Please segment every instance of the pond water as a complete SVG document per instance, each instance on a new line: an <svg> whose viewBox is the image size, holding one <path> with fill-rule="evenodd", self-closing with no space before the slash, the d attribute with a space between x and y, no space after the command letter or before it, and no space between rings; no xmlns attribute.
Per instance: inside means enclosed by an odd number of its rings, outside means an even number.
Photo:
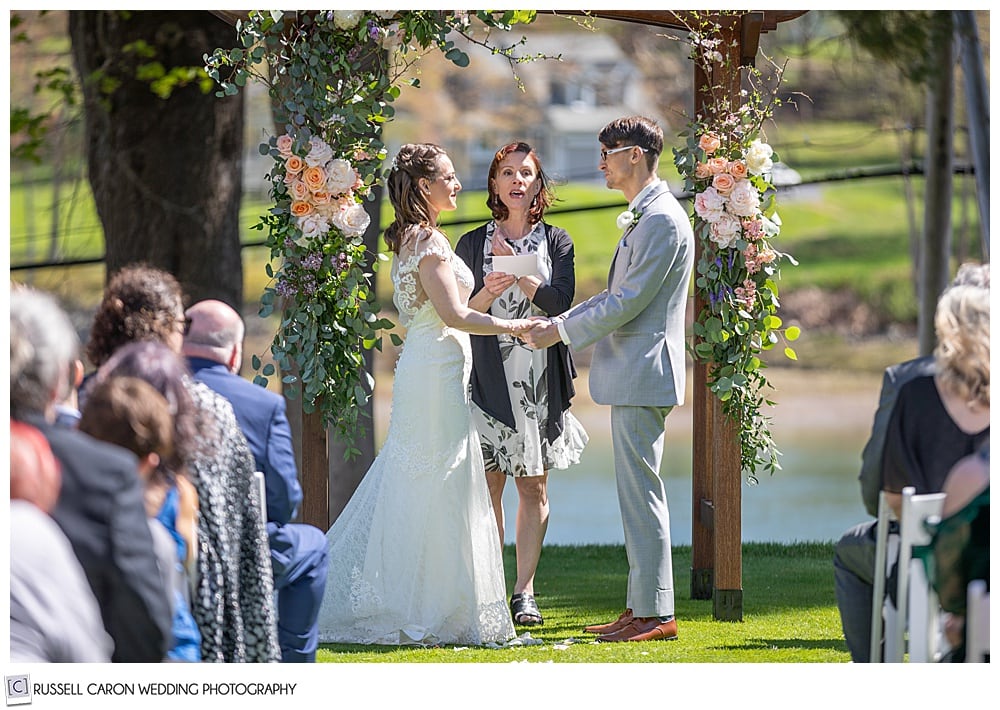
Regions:
<svg viewBox="0 0 1000 710"><path fill-rule="evenodd" d="M759 477L758 486L742 482L742 540L766 542L836 541L847 528L869 518L863 507L857 477L863 448L867 440L881 385L881 373L844 373L774 367L768 372L777 406L771 410L773 436L781 452L781 471ZM622 544L624 539L615 486L610 435L610 408L593 404L589 396L586 371L580 371L572 410L588 431L590 440L579 463L568 469L549 472L550 522L544 543L551 545L598 544ZM692 471L691 380L689 372L687 402L667 416L664 459L661 471L668 497L673 545L692 543ZM504 494L507 542L513 543L517 498L515 486L509 481ZM383 420L377 436L384 436L384 420L380 413L387 415L391 385L377 385L376 419Z"/></svg>

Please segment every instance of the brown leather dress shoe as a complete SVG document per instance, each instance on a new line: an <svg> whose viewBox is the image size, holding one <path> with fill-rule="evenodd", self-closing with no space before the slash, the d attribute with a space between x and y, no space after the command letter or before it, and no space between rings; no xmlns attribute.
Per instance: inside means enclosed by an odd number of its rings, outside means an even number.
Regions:
<svg viewBox="0 0 1000 710"><path fill-rule="evenodd" d="M633 617L631 609L626 609L615 621L608 623L588 626L584 628L584 632L588 633L603 634L609 634L620 630L630 623Z"/></svg>
<svg viewBox="0 0 1000 710"><path fill-rule="evenodd" d="M676 618L661 623L657 617L648 617L644 618L634 617L630 623L615 632L606 634L598 637L597 642L643 641L656 640L676 640L678 636Z"/></svg>

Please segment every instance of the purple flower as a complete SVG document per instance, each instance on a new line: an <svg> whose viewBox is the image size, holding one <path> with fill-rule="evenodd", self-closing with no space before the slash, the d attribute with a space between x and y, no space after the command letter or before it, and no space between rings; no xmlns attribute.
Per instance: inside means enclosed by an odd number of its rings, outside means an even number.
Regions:
<svg viewBox="0 0 1000 710"><path fill-rule="evenodd" d="M301 287L303 293L307 295L312 295L316 290L316 281L314 277L310 274L305 276L302 280Z"/></svg>
<svg viewBox="0 0 1000 710"><path fill-rule="evenodd" d="M313 271L317 270L322 266L323 260L323 255L318 252L312 252L302 262L302 266L306 269Z"/></svg>
<svg viewBox="0 0 1000 710"><path fill-rule="evenodd" d="M367 31L372 41L378 41L380 34L379 29L375 22L371 20L368 20L367 25Z"/></svg>
<svg viewBox="0 0 1000 710"><path fill-rule="evenodd" d="M283 279L277 283L276 290L279 296L286 297L295 295L296 291L295 287L289 282Z"/></svg>
<svg viewBox="0 0 1000 710"><path fill-rule="evenodd" d="M352 62L356 61L359 56L361 52L361 46L356 46L350 50L347 55L348 61Z"/></svg>

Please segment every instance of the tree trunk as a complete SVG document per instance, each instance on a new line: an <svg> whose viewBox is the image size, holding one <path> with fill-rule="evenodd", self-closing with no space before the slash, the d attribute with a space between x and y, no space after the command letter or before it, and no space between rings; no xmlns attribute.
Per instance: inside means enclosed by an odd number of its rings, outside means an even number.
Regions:
<svg viewBox="0 0 1000 710"><path fill-rule="evenodd" d="M974 11L963 10L954 12L964 79L970 142L970 150L974 164L982 244L982 260L989 261L990 192L989 123L990 117L988 92L984 63Z"/></svg>
<svg viewBox="0 0 1000 710"><path fill-rule="evenodd" d="M937 69L929 79L927 101L927 149L925 161L925 220L923 246L920 265L918 333L920 355L927 355L932 352L936 343L934 320L937 302L949 279L950 265L954 118L954 70L955 60L951 13L944 12L935 27L936 31L929 50L935 55Z"/></svg>
<svg viewBox="0 0 1000 710"><path fill-rule="evenodd" d="M242 184L243 95L218 99L212 86L205 92L195 83L175 88L166 100L153 93L148 82L136 78L137 70L161 64L168 73L174 67L203 67L203 54L233 43L233 28L206 11L70 11L69 25L74 63L84 85L86 145L90 181L105 236L107 277L130 263L143 262L176 275L190 302L214 297L241 309L243 284L239 221ZM153 57L135 50L150 47Z"/></svg>

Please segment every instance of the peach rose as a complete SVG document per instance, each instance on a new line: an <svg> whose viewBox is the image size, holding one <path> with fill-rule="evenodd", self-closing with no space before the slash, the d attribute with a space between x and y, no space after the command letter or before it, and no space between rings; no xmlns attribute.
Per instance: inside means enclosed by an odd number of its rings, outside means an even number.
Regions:
<svg viewBox="0 0 1000 710"><path fill-rule="evenodd" d="M292 202L290 209L292 215L297 218L301 218L313 213L314 209L312 203L304 201L297 200Z"/></svg>
<svg viewBox="0 0 1000 710"><path fill-rule="evenodd" d="M316 166L312 166L305 169L302 174L302 180L311 192L323 191L326 185L327 176L322 167Z"/></svg>
<svg viewBox="0 0 1000 710"><path fill-rule="evenodd" d="M729 161L722 157L708 159L707 163L709 170L712 175L718 175L726 172Z"/></svg>
<svg viewBox="0 0 1000 710"><path fill-rule="evenodd" d="M739 160L729 162L728 169L729 174L736 178L746 178L748 171L746 163Z"/></svg>
<svg viewBox="0 0 1000 710"><path fill-rule="evenodd" d="M735 185L735 179L730 174L724 173L716 175L713 179L712 184L721 195L728 195L732 190Z"/></svg>
<svg viewBox="0 0 1000 710"><path fill-rule="evenodd" d="M696 165L695 172L695 177L698 179L704 179L710 177L712 174L709 167L706 163L700 162Z"/></svg>
<svg viewBox="0 0 1000 710"><path fill-rule="evenodd" d="M712 154L720 147L721 143L720 139L714 133L704 133L699 140L699 147L707 154Z"/></svg>
<svg viewBox="0 0 1000 710"><path fill-rule="evenodd" d="M292 155L287 158L285 165L286 174L298 175L306 166L305 161L300 156Z"/></svg>
<svg viewBox="0 0 1000 710"><path fill-rule="evenodd" d="M292 155L292 150L293 140L291 136L287 134L284 134L276 139L276 148L283 157L287 159Z"/></svg>
<svg viewBox="0 0 1000 710"><path fill-rule="evenodd" d="M326 205L330 204L332 201L332 197L328 191L324 190L312 191L312 201L315 206Z"/></svg>

